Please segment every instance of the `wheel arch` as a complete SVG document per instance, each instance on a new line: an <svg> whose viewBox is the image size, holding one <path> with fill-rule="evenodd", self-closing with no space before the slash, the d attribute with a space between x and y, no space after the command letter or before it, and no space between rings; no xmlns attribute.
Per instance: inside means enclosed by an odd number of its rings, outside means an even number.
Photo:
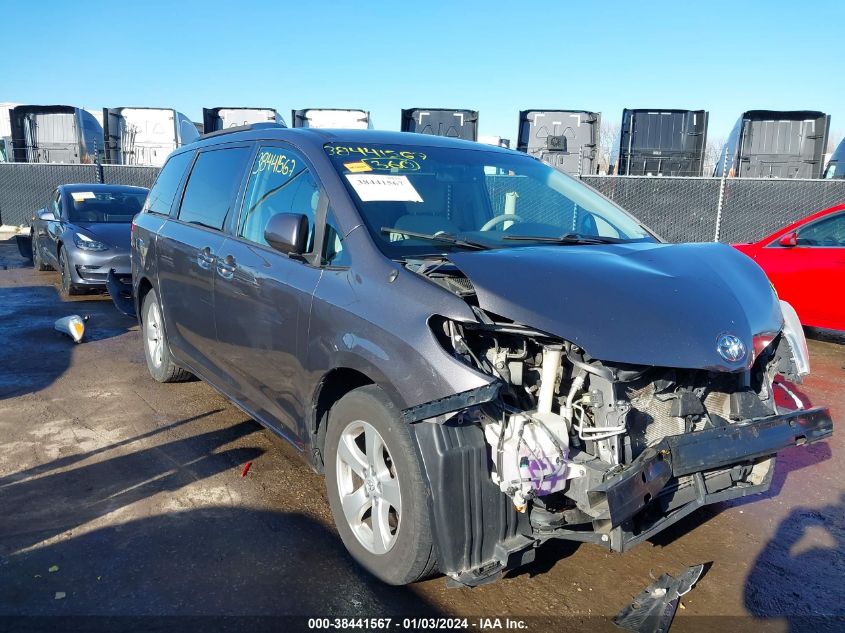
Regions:
<svg viewBox="0 0 845 633"><path fill-rule="evenodd" d="M324 451L328 413L333 405L348 393L363 386L378 384L373 378L362 371L351 367L342 366L333 368L323 375L314 392L311 403L309 425L311 444L311 458L312 464L316 471L320 473L324 472Z"/></svg>
<svg viewBox="0 0 845 633"><path fill-rule="evenodd" d="M151 281L146 276L142 276L137 285L137 289L135 299L135 310L139 323L143 322L141 306L142 308L144 299L149 292L153 287Z"/></svg>

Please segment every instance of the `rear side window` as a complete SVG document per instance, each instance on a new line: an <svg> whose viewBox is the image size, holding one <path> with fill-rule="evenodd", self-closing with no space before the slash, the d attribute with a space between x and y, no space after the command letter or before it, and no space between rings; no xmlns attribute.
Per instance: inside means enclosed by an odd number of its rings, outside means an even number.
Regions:
<svg viewBox="0 0 845 633"><path fill-rule="evenodd" d="M169 158L163 168L150 191L143 211L158 214L169 215L171 206L182 178L193 156L193 152L185 152Z"/></svg>
<svg viewBox="0 0 845 633"><path fill-rule="evenodd" d="M243 170L250 153L249 148L229 148L202 152L196 160L185 189L178 217L181 221L197 224L218 230L222 229L230 204L243 175Z"/></svg>

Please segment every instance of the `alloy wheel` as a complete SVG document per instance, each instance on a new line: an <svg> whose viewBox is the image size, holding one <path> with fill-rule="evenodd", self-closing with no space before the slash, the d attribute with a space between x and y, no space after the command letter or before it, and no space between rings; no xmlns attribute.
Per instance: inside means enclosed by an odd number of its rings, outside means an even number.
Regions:
<svg viewBox="0 0 845 633"><path fill-rule="evenodd" d="M163 336L160 312L156 302L151 303L146 316L144 328L147 348L149 356L154 366L157 368L161 367L163 360Z"/></svg>
<svg viewBox="0 0 845 633"><path fill-rule="evenodd" d="M68 295L71 287L70 274L67 265L67 256L64 250L62 250L59 258L60 272L62 287Z"/></svg>
<svg viewBox="0 0 845 633"><path fill-rule="evenodd" d="M341 504L347 523L360 544L374 554L385 554L394 546L399 532L401 516L401 495L395 465L383 438L371 424L361 420L357 420L348 424L341 434L337 452L337 481Z"/></svg>

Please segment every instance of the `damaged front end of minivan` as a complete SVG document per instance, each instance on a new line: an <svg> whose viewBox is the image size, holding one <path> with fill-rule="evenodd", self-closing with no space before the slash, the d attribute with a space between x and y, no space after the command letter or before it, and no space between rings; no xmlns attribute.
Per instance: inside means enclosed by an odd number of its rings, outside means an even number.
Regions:
<svg viewBox="0 0 845 633"><path fill-rule="evenodd" d="M474 265L468 256L459 267L439 266L436 274L415 270L469 300L478 319L471 323L433 315L428 322L434 335L448 353L491 380L487 386L404 410L403 417L413 426L433 492L432 502L442 570L459 584L474 585L494 580L504 570L532 560L536 546L552 538L594 543L621 552L654 535L701 506L766 491L771 485L776 453L782 449L823 439L832 434L832 420L825 408L804 408L792 385L810 371L806 343L794 309L772 296L773 312L764 294L752 310L768 309L768 323L740 322L725 304L714 306L741 335L710 328L711 350L697 362L653 364L637 354L614 353L615 359L593 357L590 342L577 342L493 312L492 282L482 274L464 274ZM671 345L695 347L695 335L670 340ZM777 406L778 391L797 407L790 411ZM644 339L662 330L643 329L638 335ZM677 352L688 360L688 349ZM574 298L568 308L578 309Z"/></svg>

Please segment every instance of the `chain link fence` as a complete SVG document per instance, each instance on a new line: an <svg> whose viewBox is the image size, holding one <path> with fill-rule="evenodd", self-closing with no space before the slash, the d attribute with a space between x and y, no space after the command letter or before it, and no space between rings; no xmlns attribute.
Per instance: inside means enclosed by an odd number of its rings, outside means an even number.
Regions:
<svg viewBox="0 0 845 633"><path fill-rule="evenodd" d="M695 242L712 241L716 233L721 179L684 177L613 176L583 176L582 181L588 184L632 214L666 240L672 242Z"/></svg>
<svg viewBox="0 0 845 633"><path fill-rule="evenodd" d="M845 202L845 180L742 179L726 179L718 240L733 243L759 240L773 232L815 212Z"/></svg>
<svg viewBox="0 0 845 633"><path fill-rule="evenodd" d="M25 163L0 163L0 225L28 225L35 210L46 207L51 194L58 185L71 183L98 183L97 165L77 165Z"/></svg>
<svg viewBox="0 0 845 633"><path fill-rule="evenodd" d="M627 210L669 242L699 242L717 240L732 243L755 241L815 211L845 202L845 180L750 179L626 176L583 176L582 180ZM26 225L35 210L44 207L56 186L69 183L101 182L151 187L160 168L122 165L76 165L0 163L0 225ZM531 199L541 202L543 198L534 181L505 176L489 176L488 183L492 198L500 208L493 209L498 214L504 212L505 192L529 193L519 188L534 188L530 195L522 196L523 200ZM532 209L517 206L518 212L526 221L555 223L561 225L578 224L577 209L560 209L558 196L551 196L549 205L539 204Z"/></svg>
<svg viewBox="0 0 845 633"><path fill-rule="evenodd" d="M755 241L812 213L845 201L845 180L810 180L788 179L646 177L629 176L583 176L582 180L624 208L670 242L696 242L717 240L732 243Z"/></svg>
<svg viewBox="0 0 845 633"><path fill-rule="evenodd" d="M117 165L77 165L42 163L0 163L0 225L27 225L35 210L45 207L52 193L58 185L76 183L107 183L151 187L159 171L158 167L152 167Z"/></svg>
<svg viewBox="0 0 845 633"><path fill-rule="evenodd" d="M103 178L103 182L113 184L117 184L137 186L151 188L160 170L158 167L123 165L102 165Z"/></svg>

